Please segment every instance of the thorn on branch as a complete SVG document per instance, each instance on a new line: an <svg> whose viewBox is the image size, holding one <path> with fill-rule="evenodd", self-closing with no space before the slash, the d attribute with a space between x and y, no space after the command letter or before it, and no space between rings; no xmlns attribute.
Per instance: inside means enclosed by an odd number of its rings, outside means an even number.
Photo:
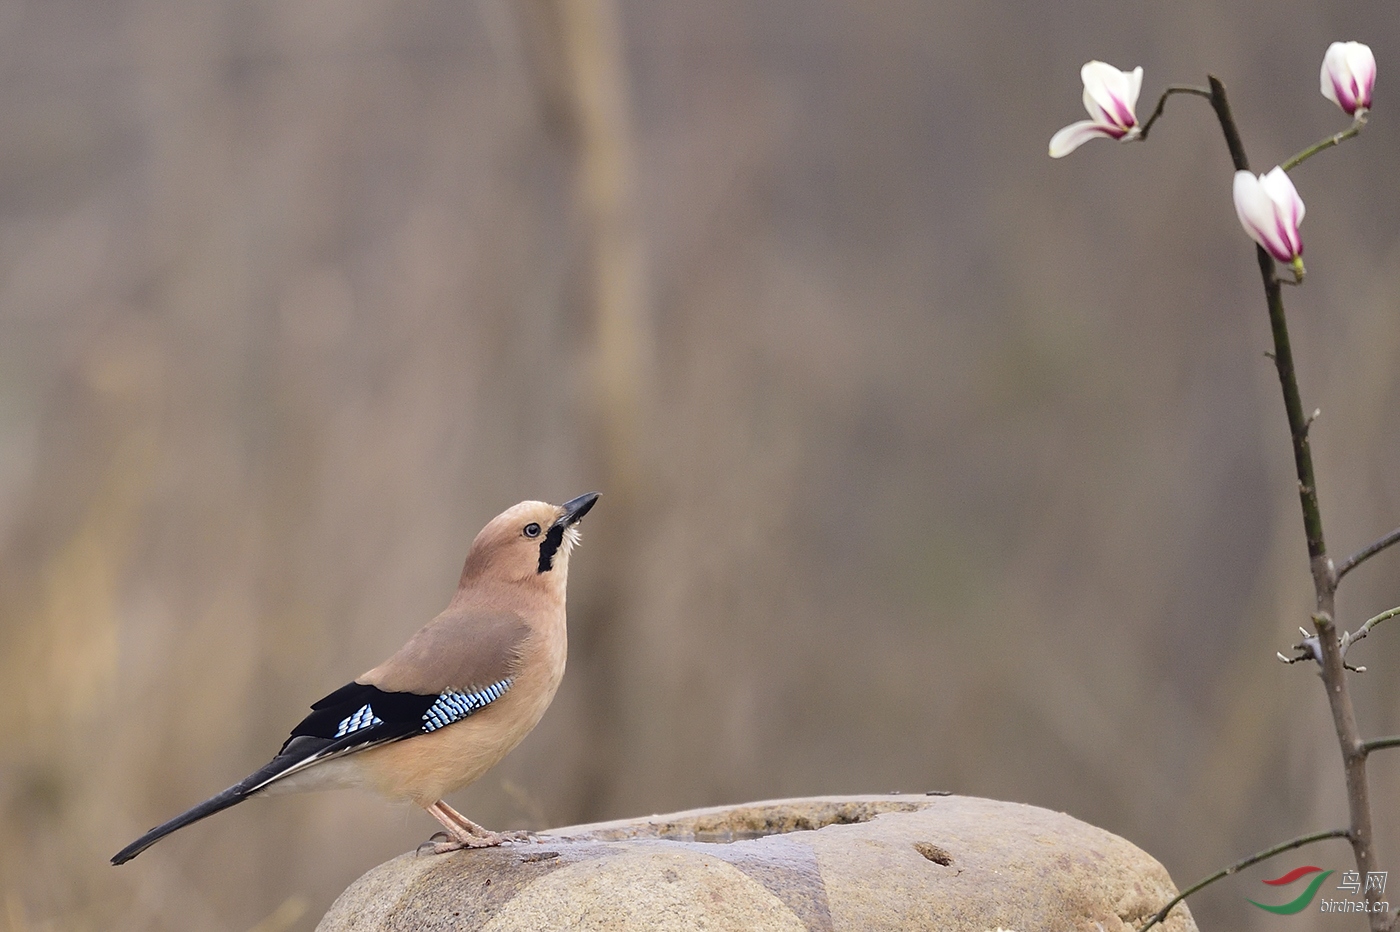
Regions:
<svg viewBox="0 0 1400 932"><path fill-rule="evenodd" d="M1312 660L1317 662L1321 667L1322 661L1322 655L1319 637L1315 634L1310 634L1307 630L1300 627L1302 638L1301 642L1292 646L1292 650L1299 652L1290 658L1280 653L1276 653L1277 657L1286 664L1293 664L1301 661Z"/></svg>
<svg viewBox="0 0 1400 932"><path fill-rule="evenodd" d="M1321 412L1321 408L1317 408L1305 419L1303 427L1305 433L1310 430L1310 428L1313 422L1320 417Z"/></svg>
<svg viewBox="0 0 1400 932"><path fill-rule="evenodd" d="M1292 646L1293 650L1298 652L1291 658L1284 655L1280 652L1275 652L1278 659L1287 664L1291 664L1312 659L1321 667L1323 663L1320 638L1315 634L1311 634L1305 629L1300 627L1299 631L1302 636L1301 642ZM1345 654L1349 644L1350 635L1345 635L1338 639L1339 650L1343 655L1343 665L1345 669L1359 673L1366 672L1366 668L1351 665L1345 662Z"/></svg>
<svg viewBox="0 0 1400 932"><path fill-rule="evenodd" d="M1345 661L1350 649L1358 642L1368 636L1372 628L1382 622L1400 615L1400 606L1372 617L1354 632L1343 633L1338 639L1338 647L1345 669L1352 672L1363 673L1368 669L1364 666L1355 666ZM1291 647L1296 653L1292 658L1276 651L1279 660L1290 665L1301 661L1312 660L1322 666L1322 655L1319 636L1300 627L1301 642ZM1315 622L1326 616L1314 616Z"/></svg>
<svg viewBox="0 0 1400 932"><path fill-rule="evenodd" d="M1278 359L1272 351L1267 350L1263 352L1263 356L1276 363Z"/></svg>

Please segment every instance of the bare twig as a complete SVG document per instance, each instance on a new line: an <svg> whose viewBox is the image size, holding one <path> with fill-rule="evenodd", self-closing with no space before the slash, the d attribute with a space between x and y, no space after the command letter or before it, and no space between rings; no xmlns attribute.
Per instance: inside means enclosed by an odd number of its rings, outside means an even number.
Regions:
<svg viewBox="0 0 1400 932"><path fill-rule="evenodd" d="M1358 551L1345 559L1336 567L1336 577L1338 581L1358 565L1376 554L1400 541L1400 527L1390 533Z"/></svg>
<svg viewBox="0 0 1400 932"><path fill-rule="evenodd" d="M1166 88L1160 98L1154 110L1147 120L1142 124L1137 139L1145 140L1151 127L1162 114L1168 97L1177 94L1189 94L1210 99L1212 93L1208 89L1194 86L1174 85Z"/></svg>
<svg viewBox="0 0 1400 932"><path fill-rule="evenodd" d="M1348 829L1335 829L1329 831L1316 833L1293 839L1252 855L1208 877L1180 893L1153 916L1138 932L1143 932L1162 922L1173 908L1189 896L1217 881L1278 854L1316 842L1333 838L1345 838L1350 834Z"/></svg>
<svg viewBox="0 0 1400 932"><path fill-rule="evenodd" d="M1381 622L1400 615L1400 607L1396 607L1373 617L1363 624L1356 632L1344 634L1341 639L1340 648L1343 655L1358 641L1367 637L1371 629Z"/></svg>
<svg viewBox="0 0 1400 932"><path fill-rule="evenodd" d="M1337 145L1344 141L1357 135L1366 124L1369 112L1364 109L1358 109L1354 117L1354 122L1348 129L1332 135L1301 151L1282 163L1280 167L1286 172L1297 166L1307 159L1320 152Z"/></svg>
<svg viewBox="0 0 1400 932"><path fill-rule="evenodd" d="M1391 736L1383 738L1372 739L1365 742L1363 746L1364 751L1368 754L1373 751L1387 748L1400 747L1400 736Z"/></svg>

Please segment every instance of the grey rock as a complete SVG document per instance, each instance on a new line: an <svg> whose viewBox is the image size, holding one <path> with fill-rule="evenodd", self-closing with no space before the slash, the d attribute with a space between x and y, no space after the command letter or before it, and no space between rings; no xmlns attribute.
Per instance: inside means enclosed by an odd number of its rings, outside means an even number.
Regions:
<svg viewBox="0 0 1400 932"><path fill-rule="evenodd" d="M963 932L1081 930L1085 932L1123 932L1137 927L1177 893L1169 875L1155 859L1123 839L1063 814L1027 805L967 797L888 795L779 800L553 830L528 843L438 855L405 854L366 873L340 896L318 926L318 932L424 932L435 930L518 932L564 928L595 930L788 930L803 932L930 929ZM1194 932L1196 926L1184 904L1162 926L1166 932Z"/></svg>

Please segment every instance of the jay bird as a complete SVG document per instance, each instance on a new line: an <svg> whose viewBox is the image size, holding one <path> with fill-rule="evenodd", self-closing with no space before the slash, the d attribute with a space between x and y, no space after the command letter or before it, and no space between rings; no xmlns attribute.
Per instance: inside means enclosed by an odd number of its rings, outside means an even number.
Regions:
<svg viewBox="0 0 1400 932"><path fill-rule="evenodd" d="M443 796L476 780L512 750L539 722L562 680L566 658L565 588L570 553L579 540L578 523L595 503L599 493L587 493L559 506L535 501L518 503L489 522L473 541L455 594L447 608L387 660L317 702L268 764L229 788L144 834L110 859L122 865L170 833L257 795L343 787L367 787L391 798L409 800L430 812L444 827L448 840L434 845L435 852L499 845L507 837L484 829L442 802Z"/></svg>

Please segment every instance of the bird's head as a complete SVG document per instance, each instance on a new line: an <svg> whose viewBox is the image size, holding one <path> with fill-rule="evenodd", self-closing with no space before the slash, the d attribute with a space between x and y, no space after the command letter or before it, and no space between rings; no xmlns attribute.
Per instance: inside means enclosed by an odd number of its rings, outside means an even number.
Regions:
<svg viewBox="0 0 1400 932"><path fill-rule="evenodd" d="M599 493L589 492L560 505L536 501L525 501L511 507L490 521L474 539L461 576L460 589L493 582L536 585L562 592L567 575L569 554L580 539L578 523L599 498Z"/></svg>

